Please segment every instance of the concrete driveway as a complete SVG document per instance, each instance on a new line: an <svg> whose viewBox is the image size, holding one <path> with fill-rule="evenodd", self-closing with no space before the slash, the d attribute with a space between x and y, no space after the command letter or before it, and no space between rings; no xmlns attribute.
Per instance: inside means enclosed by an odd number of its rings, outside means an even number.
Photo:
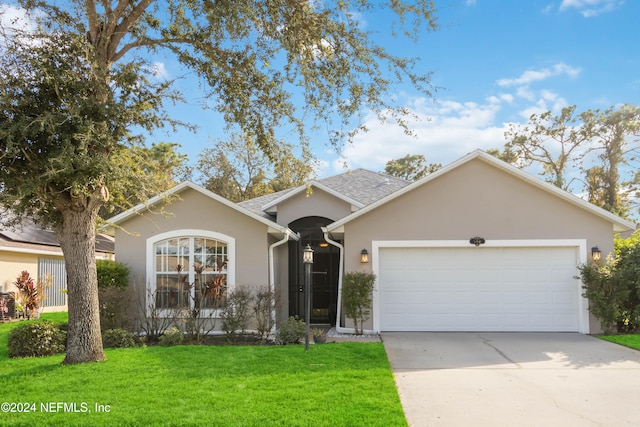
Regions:
<svg viewBox="0 0 640 427"><path fill-rule="evenodd" d="M577 333L411 333L383 333L382 338L392 367L404 410L410 426L619 426L640 424L640 352Z"/></svg>

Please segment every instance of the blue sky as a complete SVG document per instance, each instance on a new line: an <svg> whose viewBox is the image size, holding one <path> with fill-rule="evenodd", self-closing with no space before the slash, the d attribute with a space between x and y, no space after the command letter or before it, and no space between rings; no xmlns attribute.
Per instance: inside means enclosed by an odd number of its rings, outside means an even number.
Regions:
<svg viewBox="0 0 640 427"><path fill-rule="evenodd" d="M433 73L432 82L438 88L433 99L424 98L407 86L396 96L420 118L411 124L417 136L408 137L396 125L382 124L372 116L367 124L371 131L359 136L339 154L329 147L323 135L314 136L312 150L319 160L318 177L344 172L345 167L382 170L388 160L410 154L423 154L429 162L447 164L475 149L501 148L505 142L504 133L510 123L525 124L530 114L551 110L558 113L564 106L577 105L578 110L603 109L622 103L640 104L640 2L636 0L444 0L436 2L440 30L422 35L418 45L385 37L389 26L384 16L362 16L362 25L369 30L380 29L377 41L391 49L395 54L421 57L420 71ZM196 134L185 131L156 135L157 141L178 142L194 164L199 153L217 139L225 138L223 125L213 112L201 110L195 101L199 96L197 85L184 80L191 102L172 109L173 114L198 126ZM176 62L158 58L160 72L174 78L181 73Z"/></svg>
<svg viewBox="0 0 640 427"><path fill-rule="evenodd" d="M328 146L322 136L313 140L313 152L321 162L318 171L320 177L343 172L345 167L382 170L388 160L410 154L424 154L428 162L447 164L475 149L502 147L505 142L504 133L510 123L525 124L531 114L551 110L558 113L564 106L577 105L578 110L603 109L622 103L640 104L640 1L632 0L450 0L437 3L440 28L437 32L423 35L418 45L389 39L379 39L396 53L421 57L420 67L425 72L433 72L433 84L439 87L433 99L426 99L408 88L397 96L421 118L411 124L417 135L409 138L395 125L381 125L373 116L368 124L371 131L358 136L353 144L346 147L341 155ZM219 123L211 120L211 114L179 108L202 127L196 135L182 132L173 139L182 144L182 150L195 160L198 153L214 139L224 137ZM367 30L384 25L384 17L363 17Z"/></svg>

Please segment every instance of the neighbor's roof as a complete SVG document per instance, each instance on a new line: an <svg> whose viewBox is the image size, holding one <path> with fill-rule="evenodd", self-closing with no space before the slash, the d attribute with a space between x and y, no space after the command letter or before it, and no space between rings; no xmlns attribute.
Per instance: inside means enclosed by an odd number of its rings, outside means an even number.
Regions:
<svg viewBox="0 0 640 427"><path fill-rule="evenodd" d="M0 244L4 244L12 246L29 247L25 245L40 245L59 248L59 244L56 235L52 230L44 229L36 225L32 222L28 220L24 220L22 224L11 228L0 228ZM96 252L110 253L114 253L114 241L112 237L101 234L96 235Z"/></svg>
<svg viewBox="0 0 640 427"><path fill-rule="evenodd" d="M534 176L481 150L475 150L467 155L429 175L400 189L333 223L326 227L327 231L340 231L345 224L390 201L449 172L470 161L476 159L481 160L508 173L513 175L522 180L555 195L612 223L614 232L622 232L635 229L636 225L606 210L592 204L576 196Z"/></svg>

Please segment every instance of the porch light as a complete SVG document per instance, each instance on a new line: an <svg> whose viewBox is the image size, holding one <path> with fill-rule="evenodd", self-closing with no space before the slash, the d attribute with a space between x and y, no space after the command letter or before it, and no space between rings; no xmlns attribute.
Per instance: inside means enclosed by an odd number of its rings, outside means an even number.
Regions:
<svg viewBox="0 0 640 427"><path fill-rule="evenodd" d="M309 345L310 319L311 305L311 290L312 272L311 270L313 262L313 250L308 243L303 252L303 260L305 272L305 320L305 351L308 351Z"/></svg>
<svg viewBox="0 0 640 427"><path fill-rule="evenodd" d="M362 250L360 253L360 262L364 264L369 262L369 255L367 249L362 249Z"/></svg>
<svg viewBox="0 0 640 427"><path fill-rule="evenodd" d="M600 261L601 259L601 253L600 249L596 246L594 247L592 247L591 252L592 260L595 261Z"/></svg>
<svg viewBox="0 0 640 427"><path fill-rule="evenodd" d="M313 255L314 251L313 250L308 243L307 245L303 251L303 263L306 264L313 264Z"/></svg>

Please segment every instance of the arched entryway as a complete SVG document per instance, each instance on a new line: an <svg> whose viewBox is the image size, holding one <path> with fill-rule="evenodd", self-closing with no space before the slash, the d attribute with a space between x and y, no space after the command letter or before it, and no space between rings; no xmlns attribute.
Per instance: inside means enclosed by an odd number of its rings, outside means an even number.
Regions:
<svg viewBox="0 0 640 427"><path fill-rule="evenodd" d="M325 242L321 228L335 221L321 217L306 217L296 220L288 225L291 230L300 234L300 241L289 241L289 315L304 318L305 309L304 278L304 266L302 262L302 251L309 244L314 251L314 263L312 268L311 323L335 325L337 302L339 263L339 252L337 248Z"/></svg>

